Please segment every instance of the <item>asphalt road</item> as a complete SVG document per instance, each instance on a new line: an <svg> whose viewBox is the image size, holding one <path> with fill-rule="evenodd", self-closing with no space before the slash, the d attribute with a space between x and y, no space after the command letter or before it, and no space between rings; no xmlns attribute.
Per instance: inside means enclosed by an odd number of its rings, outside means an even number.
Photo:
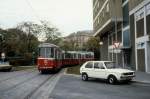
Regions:
<svg viewBox="0 0 150 99"><path fill-rule="evenodd" d="M89 81L82 81L80 76L79 76L64 74L64 70L63 70L56 74L43 74L45 75L40 74L37 70L33 69L33 70L18 71L12 72L0 72L0 99L150 99L150 84L140 83L134 82L127 84L110 85L104 81L92 79Z"/></svg>
<svg viewBox="0 0 150 99"><path fill-rule="evenodd" d="M92 79L89 81L82 81L80 76L79 76L66 75L62 76L52 93L51 95L51 99L150 99L150 84L140 83L135 82L129 83L124 83L115 85L111 85L107 83L106 82L106 81Z"/></svg>
<svg viewBox="0 0 150 99"><path fill-rule="evenodd" d="M40 74L37 70L33 69L34 70L29 70L13 72L0 72L0 99L48 99L57 82L63 73L63 71L59 72L61 73L53 74Z"/></svg>

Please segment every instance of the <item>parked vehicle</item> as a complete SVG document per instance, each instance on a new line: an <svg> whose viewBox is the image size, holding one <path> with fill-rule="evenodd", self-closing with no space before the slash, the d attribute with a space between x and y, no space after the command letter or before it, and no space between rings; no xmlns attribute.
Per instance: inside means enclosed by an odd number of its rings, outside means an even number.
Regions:
<svg viewBox="0 0 150 99"><path fill-rule="evenodd" d="M12 65L8 65L10 64L6 62L5 63L3 62L1 63L0 61L0 70L5 71L11 71L12 69Z"/></svg>
<svg viewBox="0 0 150 99"><path fill-rule="evenodd" d="M60 48L60 47L53 44L47 43L43 43L38 46L39 48L39 56L37 60L37 64L38 70L42 73L44 73L46 71L57 71L63 67L61 66L65 67L63 66L77 65L86 61L93 60L94 58L94 54L93 52L81 51L66 51L66 52L61 49Z"/></svg>
<svg viewBox="0 0 150 99"><path fill-rule="evenodd" d="M116 64L114 62L108 61L87 61L89 62L85 62L82 66L81 65L80 72L82 76L82 80L87 81L89 77L94 78L98 78L107 80L110 84L114 84L118 81L119 82L126 81L130 81L134 78L132 77L135 77L135 72L131 70L124 69L116 67Z"/></svg>

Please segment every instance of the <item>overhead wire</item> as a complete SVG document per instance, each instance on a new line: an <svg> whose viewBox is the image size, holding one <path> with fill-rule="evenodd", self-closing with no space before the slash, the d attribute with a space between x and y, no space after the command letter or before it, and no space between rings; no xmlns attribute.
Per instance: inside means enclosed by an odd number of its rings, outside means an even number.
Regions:
<svg viewBox="0 0 150 99"><path fill-rule="evenodd" d="M36 19L42 24L41 20L39 16L33 7L29 0L25 0L32 11Z"/></svg>

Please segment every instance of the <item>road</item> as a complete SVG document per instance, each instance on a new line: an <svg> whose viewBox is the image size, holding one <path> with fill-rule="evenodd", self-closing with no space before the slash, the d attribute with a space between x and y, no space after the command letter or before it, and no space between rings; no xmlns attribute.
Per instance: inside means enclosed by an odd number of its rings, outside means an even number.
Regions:
<svg viewBox="0 0 150 99"><path fill-rule="evenodd" d="M80 76L70 75L63 75L59 81L59 82L51 94L51 99L150 99L150 84L134 82L128 84L126 83L122 84L112 85L109 84L104 81L92 79L88 81L82 81Z"/></svg>
<svg viewBox="0 0 150 99"><path fill-rule="evenodd" d="M35 69L31 69L27 70L10 72L0 72L0 99L150 99L150 93L149 95L150 89L150 84L134 82L127 84L110 85L104 81L92 79L89 81L82 81L80 76L64 74L64 70L63 70L56 74L41 74Z"/></svg>
<svg viewBox="0 0 150 99"><path fill-rule="evenodd" d="M34 70L28 70L13 72L0 72L0 99L48 99L57 82L63 73L63 71L59 72L61 73L53 74L43 74L45 75L40 74L37 70L33 69Z"/></svg>

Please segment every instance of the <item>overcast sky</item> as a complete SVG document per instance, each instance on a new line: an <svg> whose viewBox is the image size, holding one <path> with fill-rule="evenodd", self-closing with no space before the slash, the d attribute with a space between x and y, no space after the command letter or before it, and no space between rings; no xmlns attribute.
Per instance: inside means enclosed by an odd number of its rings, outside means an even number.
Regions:
<svg viewBox="0 0 150 99"><path fill-rule="evenodd" d="M22 22L23 21L30 21L39 22L39 20L45 20L49 21L60 30L63 34L63 36L67 35L70 33L75 32L81 30L89 30L93 28L92 21L92 0L0 0L0 27L5 28L9 28L14 26L18 23Z"/></svg>

